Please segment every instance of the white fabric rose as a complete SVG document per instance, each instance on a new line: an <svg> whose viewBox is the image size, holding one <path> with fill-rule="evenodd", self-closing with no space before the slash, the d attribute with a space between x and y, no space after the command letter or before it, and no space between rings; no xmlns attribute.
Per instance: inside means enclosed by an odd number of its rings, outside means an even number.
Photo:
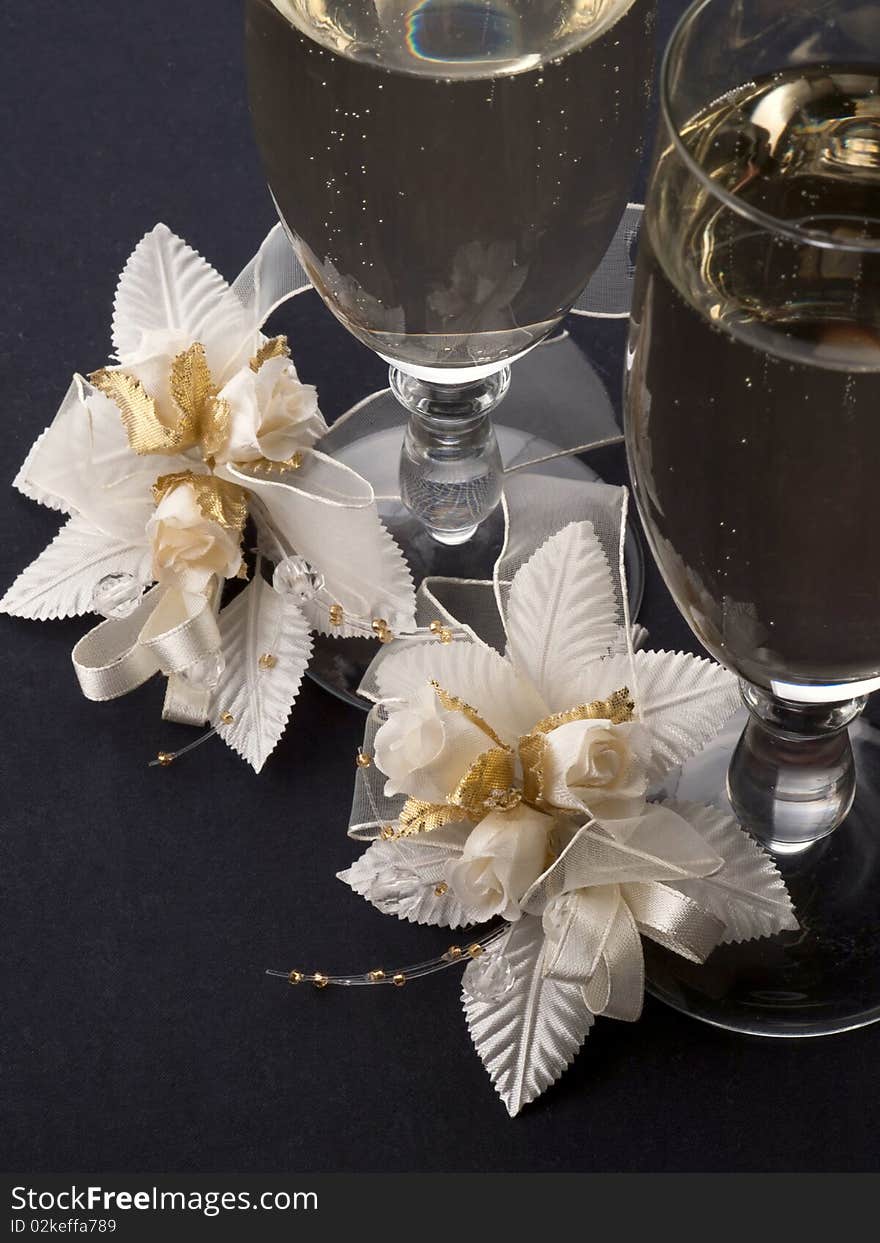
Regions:
<svg viewBox="0 0 880 1243"><path fill-rule="evenodd" d="M195 491L189 483L180 483L165 494L146 526L146 534L152 548L152 574L160 582L172 581L184 591L195 593L202 592L214 574L224 577L234 577L241 564L239 533L229 530L203 515L199 507Z"/></svg>
<svg viewBox="0 0 880 1243"><path fill-rule="evenodd" d="M476 758L495 744L462 713L443 708L433 687L427 684L419 693L393 712L374 736L375 765L388 778L384 793L389 797L404 793L425 801L443 803Z"/></svg>
<svg viewBox="0 0 880 1243"><path fill-rule="evenodd" d="M467 839L461 856L449 865L446 872L447 882L473 922L481 922L498 915L509 921L516 921L521 916L520 900L545 869L548 835L554 824L553 819L521 803L511 811L490 813L474 829Z"/></svg>
<svg viewBox="0 0 880 1243"><path fill-rule="evenodd" d="M298 450L312 445L327 429L318 407L316 387L300 383L293 363L286 356L267 359L256 373L248 366L238 371L221 390L219 396L228 403L230 410L230 429L228 443L217 457L217 461L252 461L262 457L274 461L286 461Z"/></svg>
<svg viewBox="0 0 880 1243"><path fill-rule="evenodd" d="M613 724L607 719L568 722L547 734L544 756L544 798L547 803L566 810L587 811L607 817L636 815L643 804L647 786L647 766L651 752L650 738L645 728L637 722Z"/></svg>

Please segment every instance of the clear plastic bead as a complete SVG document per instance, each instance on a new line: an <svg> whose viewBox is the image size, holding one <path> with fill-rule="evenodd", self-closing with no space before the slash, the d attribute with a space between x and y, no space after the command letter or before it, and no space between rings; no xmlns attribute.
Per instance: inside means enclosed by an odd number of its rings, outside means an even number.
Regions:
<svg viewBox="0 0 880 1243"><path fill-rule="evenodd" d="M212 690L216 689L219 684L226 667L226 661L220 650L209 653L181 672L179 676L186 682L197 688Z"/></svg>
<svg viewBox="0 0 880 1243"><path fill-rule="evenodd" d="M491 1002L498 1001L512 989L515 983L514 976L509 960L501 951L490 949L469 964L463 976L463 989L468 999L479 1002Z"/></svg>
<svg viewBox="0 0 880 1243"><path fill-rule="evenodd" d="M96 584L93 590L91 600L92 610L109 619L122 619L132 614L138 606L145 590L145 586L134 574L127 572L117 572L105 575Z"/></svg>
<svg viewBox="0 0 880 1243"><path fill-rule="evenodd" d="M276 567L273 576L273 587L279 594L292 596L299 602L305 602L312 599L320 592L324 585L323 575L312 567L304 558L296 555L285 557Z"/></svg>

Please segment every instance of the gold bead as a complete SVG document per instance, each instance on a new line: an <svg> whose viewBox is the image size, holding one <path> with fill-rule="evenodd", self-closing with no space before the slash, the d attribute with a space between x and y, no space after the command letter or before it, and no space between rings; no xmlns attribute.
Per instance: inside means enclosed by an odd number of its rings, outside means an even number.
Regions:
<svg viewBox="0 0 880 1243"><path fill-rule="evenodd" d="M438 618L430 622L429 628L430 632L435 635L439 635L443 628L443 624Z"/></svg>
<svg viewBox="0 0 880 1243"><path fill-rule="evenodd" d="M334 603L329 608L329 620L332 626L340 626L343 622L344 614L344 610L342 605L338 603Z"/></svg>
<svg viewBox="0 0 880 1243"><path fill-rule="evenodd" d="M315 972L312 977L312 982L316 988L322 989L328 986L329 981L327 977L321 973Z"/></svg>
<svg viewBox="0 0 880 1243"><path fill-rule="evenodd" d="M265 652L259 657L258 664L259 669L263 671L271 670L273 668L277 665L277 657L273 654L269 652Z"/></svg>
<svg viewBox="0 0 880 1243"><path fill-rule="evenodd" d="M301 451L295 451L286 464L291 470L297 470L301 468L303 464L303 455Z"/></svg>
<svg viewBox="0 0 880 1243"><path fill-rule="evenodd" d="M375 969L368 972L368 977L371 982L378 982L385 979L385 972L381 969Z"/></svg>
<svg viewBox="0 0 880 1243"><path fill-rule="evenodd" d="M390 825L386 825L381 828L380 837L383 840L389 840L394 837L395 833L394 827Z"/></svg>
<svg viewBox="0 0 880 1243"><path fill-rule="evenodd" d="M451 630L444 626L439 633L439 637L441 644L450 644L453 640L453 635Z"/></svg>
<svg viewBox="0 0 880 1243"><path fill-rule="evenodd" d="M165 767L169 766L174 761L174 755L165 751L160 751L157 755L157 760L159 765Z"/></svg>
<svg viewBox="0 0 880 1243"><path fill-rule="evenodd" d="M223 724L228 725L234 723L235 718L232 713L226 710L221 713L220 719Z"/></svg>
<svg viewBox="0 0 880 1243"><path fill-rule="evenodd" d="M289 973L288 980L291 985L297 985L301 983L303 979L303 976L301 972L297 970L293 970Z"/></svg>
<svg viewBox="0 0 880 1243"><path fill-rule="evenodd" d="M387 643L393 640L393 634L387 622L384 618L377 618L372 621L372 630L381 643Z"/></svg>
<svg viewBox="0 0 880 1243"><path fill-rule="evenodd" d="M440 897L444 896L448 891L448 884L444 881L442 881L435 886L434 891L435 896Z"/></svg>
<svg viewBox="0 0 880 1243"><path fill-rule="evenodd" d="M467 947L467 954L472 958L479 958L484 952L483 946L478 943L474 943Z"/></svg>
<svg viewBox="0 0 880 1243"><path fill-rule="evenodd" d="M392 976L392 981L395 986L400 987L404 985L406 981L406 977L404 973L398 972Z"/></svg>
<svg viewBox="0 0 880 1243"><path fill-rule="evenodd" d="M356 765L360 768L365 768L369 767L372 761L372 757L367 753L359 750L356 760Z"/></svg>
<svg viewBox="0 0 880 1243"><path fill-rule="evenodd" d="M453 960L459 959L462 955L463 951L458 945L451 945L446 952L447 957Z"/></svg>

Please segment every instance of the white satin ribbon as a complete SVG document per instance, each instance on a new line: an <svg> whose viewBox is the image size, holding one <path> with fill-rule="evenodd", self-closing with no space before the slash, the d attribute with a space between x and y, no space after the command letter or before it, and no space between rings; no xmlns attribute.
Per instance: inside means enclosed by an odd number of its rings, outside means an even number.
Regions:
<svg viewBox="0 0 880 1243"><path fill-rule="evenodd" d="M644 965L640 937L646 936L690 961L702 963L724 936L724 923L674 886L679 882L715 874L724 864L681 816L658 804L642 815L644 833L635 833L635 822L621 822L623 841L617 840L595 822L583 827L552 866L529 890L520 903L528 913L541 915L547 942L543 970L547 977L580 984L591 1012L630 1021L640 1017L644 988ZM663 849L656 855L645 848L652 838Z"/></svg>
<svg viewBox="0 0 880 1243"><path fill-rule="evenodd" d="M83 693L91 701L106 701L123 696L142 684L159 671L170 678L163 715L167 719L193 724L203 724L208 715L210 692L201 687L192 687L177 675L220 648L221 642L213 602L218 594L213 584L205 594L196 595L182 592L176 588L159 585L148 592L133 613L125 618L104 620L77 643L72 652L73 665Z"/></svg>
<svg viewBox="0 0 880 1243"><path fill-rule="evenodd" d="M559 896L545 908L543 924L547 940L543 972L546 977L581 985L586 1003L592 1012L633 1022L641 1013L644 990L644 963L640 937L646 936L691 961L702 964L724 935L724 923L689 897L664 884L655 882L592 886Z"/></svg>

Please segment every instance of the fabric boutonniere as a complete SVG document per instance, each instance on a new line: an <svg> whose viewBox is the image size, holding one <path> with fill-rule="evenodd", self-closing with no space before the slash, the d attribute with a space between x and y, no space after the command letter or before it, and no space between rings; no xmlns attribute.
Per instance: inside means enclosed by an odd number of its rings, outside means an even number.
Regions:
<svg viewBox="0 0 880 1243"><path fill-rule="evenodd" d="M369 483L316 447L326 429L314 387L300 381L285 337L263 335L263 322L295 290L284 282L294 270L288 241L278 225L233 285L161 223L143 238L128 260L117 284L112 325L115 361L85 377L77 374L51 426L38 437L14 483L26 496L68 515L60 534L9 588L0 605L7 614L43 620L99 612L107 619L76 644L72 660L83 691L90 699L105 700L125 694L159 671L168 677L165 718L196 724L213 723L229 744L259 771L284 729L310 655L312 628L335 634L374 633L383 639L414 624L414 589L403 556L380 522ZM248 577L243 537L249 517L255 533L256 568L243 590L224 601L226 581ZM276 564L271 585L262 570L268 561Z"/></svg>
<svg viewBox="0 0 880 1243"><path fill-rule="evenodd" d="M571 521L521 560L510 581L494 583L507 646L503 652L481 641L401 643L379 653L365 682L374 699L358 774L350 833L376 841L340 878L380 910L410 921L458 928L500 918L503 929L477 941L463 980L463 1005L473 1041L511 1115L553 1083L574 1057L598 1014L632 1022L641 1014L645 982L643 937L699 964L724 941L746 940L797 927L790 898L771 860L731 816L715 808L664 799L661 788L675 770L714 736L739 706L737 680L714 662L680 653L632 649L616 538L601 538L593 521ZM621 534L625 504L618 506L617 536Z"/></svg>

